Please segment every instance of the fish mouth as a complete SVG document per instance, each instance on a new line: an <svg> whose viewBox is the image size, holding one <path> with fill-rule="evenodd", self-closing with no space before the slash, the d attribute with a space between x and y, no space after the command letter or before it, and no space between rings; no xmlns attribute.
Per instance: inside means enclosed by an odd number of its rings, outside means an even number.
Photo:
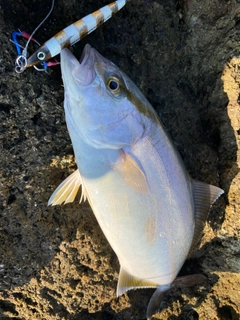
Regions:
<svg viewBox="0 0 240 320"><path fill-rule="evenodd" d="M93 48L88 44L86 44L84 48L81 56L79 62L81 65L85 65L87 66L92 64L93 62Z"/></svg>
<svg viewBox="0 0 240 320"><path fill-rule="evenodd" d="M94 66L95 59L94 50L89 44L86 44L82 53L81 57L79 61L79 65L77 69L73 71L73 75L78 82L82 85L86 86L91 84L94 80L96 76L96 74Z"/></svg>
<svg viewBox="0 0 240 320"><path fill-rule="evenodd" d="M96 74L94 66L95 60L95 50L88 44L86 44L83 51L79 62L72 53L67 49L62 49L61 54L61 67L62 75L65 80L64 82L68 83L70 79L75 80L79 85L86 86L90 85L94 81Z"/></svg>

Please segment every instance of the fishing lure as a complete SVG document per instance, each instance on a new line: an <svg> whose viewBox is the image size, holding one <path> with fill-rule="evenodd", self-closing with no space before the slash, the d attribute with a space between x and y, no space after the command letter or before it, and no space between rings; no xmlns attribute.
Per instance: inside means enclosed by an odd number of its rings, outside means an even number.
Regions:
<svg viewBox="0 0 240 320"><path fill-rule="evenodd" d="M48 60L59 54L62 48L68 47L76 43L89 34L102 24L112 17L112 15L116 13L125 5L128 0L117 0L111 3L92 13L77 21L59 32L40 47L28 58L23 54L18 56L16 61L16 65L19 69L21 73L27 68L35 66Z"/></svg>
<svg viewBox="0 0 240 320"><path fill-rule="evenodd" d="M12 40L9 40L14 43L15 46L18 54L18 58L16 60L15 72L20 73L24 70L21 69L21 61L23 54L26 50L27 44L25 48L20 45L17 39L17 37L21 37L30 41L35 42L40 48L40 43L29 34L27 32L18 30L20 31L16 31L12 32ZM46 71L47 67L52 67L60 64L60 62L56 61L49 61L41 63L42 67L40 68L36 66L33 67L38 71Z"/></svg>

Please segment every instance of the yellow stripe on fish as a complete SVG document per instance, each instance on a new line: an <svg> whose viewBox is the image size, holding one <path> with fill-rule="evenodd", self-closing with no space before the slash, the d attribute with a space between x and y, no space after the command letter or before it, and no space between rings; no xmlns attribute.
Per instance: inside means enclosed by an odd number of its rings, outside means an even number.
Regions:
<svg viewBox="0 0 240 320"><path fill-rule="evenodd" d="M84 187L83 197L87 197L99 224L119 260L120 270L116 295L121 295L131 289L157 287L148 305L146 318L150 320L160 307L164 295L169 289L198 284L206 279L203 275L186 276L182 278L176 278L184 262L200 238L211 206L224 191L220 188L191 179L174 144L161 123L158 115L146 98L125 73L90 46L86 44L79 62L68 49L61 50L61 68L65 94L64 108L66 121L74 151L78 170L63 182L55 191L48 203L53 205L73 201L80 185Z"/></svg>
<svg viewBox="0 0 240 320"><path fill-rule="evenodd" d="M40 47L27 59L26 68L39 64L46 61L60 53L61 49L67 47L74 44L79 41L87 35L93 31L106 21L110 19L112 15L116 13L126 4L127 0L117 0L88 15L65 28L59 32Z"/></svg>

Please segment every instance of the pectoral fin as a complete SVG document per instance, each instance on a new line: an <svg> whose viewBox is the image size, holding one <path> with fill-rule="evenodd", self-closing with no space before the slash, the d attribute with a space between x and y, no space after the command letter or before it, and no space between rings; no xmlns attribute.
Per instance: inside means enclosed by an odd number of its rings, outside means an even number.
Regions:
<svg viewBox="0 0 240 320"><path fill-rule="evenodd" d="M114 165L114 169L117 169L120 173L122 177L122 178L126 184L127 185L138 192L144 194L146 194L150 192L150 188L149 187L148 182L144 173L134 159L129 155L122 150L121 157L119 161Z"/></svg>
<svg viewBox="0 0 240 320"><path fill-rule="evenodd" d="M127 291L131 289L144 288L148 287L149 288L156 288L157 285L153 282L135 277L131 275L121 267L120 270L118 283L117 288L117 296L119 296L123 294Z"/></svg>
<svg viewBox="0 0 240 320"><path fill-rule="evenodd" d="M218 187L201 182L194 180L192 180L193 195L194 199L195 209L195 229L192 244L189 253L189 256L198 242L202 234L203 229L211 206L224 191Z"/></svg>
<svg viewBox="0 0 240 320"><path fill-rule="evenodd" d="M83 199L85 201L87 197L82 183L82 179L79 170L76 170L61 183L56 189L53 193L48 202L48 205L58 205L63 203L65 204L71 202L73 202L76 196L80 186L82 185L82 194L80 199L80 203Z"/></svg>

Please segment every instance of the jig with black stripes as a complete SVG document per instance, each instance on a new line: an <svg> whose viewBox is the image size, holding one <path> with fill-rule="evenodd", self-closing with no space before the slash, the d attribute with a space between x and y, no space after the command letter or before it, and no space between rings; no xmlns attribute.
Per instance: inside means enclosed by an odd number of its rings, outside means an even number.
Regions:
<svg viewBox="0 0 240 320"><path fill-rule="evenodd" d="M117 13L121 8L123 8L128 0L117 0L111 3L88 15L65 28L59 32L51 38L41 46L28 58L27 58L26 54L19 55L16 61L16 67L18 68L18 72L23 72L27 68L43 63L59 54L62 48L68 47L76 43L89 34L97 28L102 24L111 18L113 14Z"/></svg>

